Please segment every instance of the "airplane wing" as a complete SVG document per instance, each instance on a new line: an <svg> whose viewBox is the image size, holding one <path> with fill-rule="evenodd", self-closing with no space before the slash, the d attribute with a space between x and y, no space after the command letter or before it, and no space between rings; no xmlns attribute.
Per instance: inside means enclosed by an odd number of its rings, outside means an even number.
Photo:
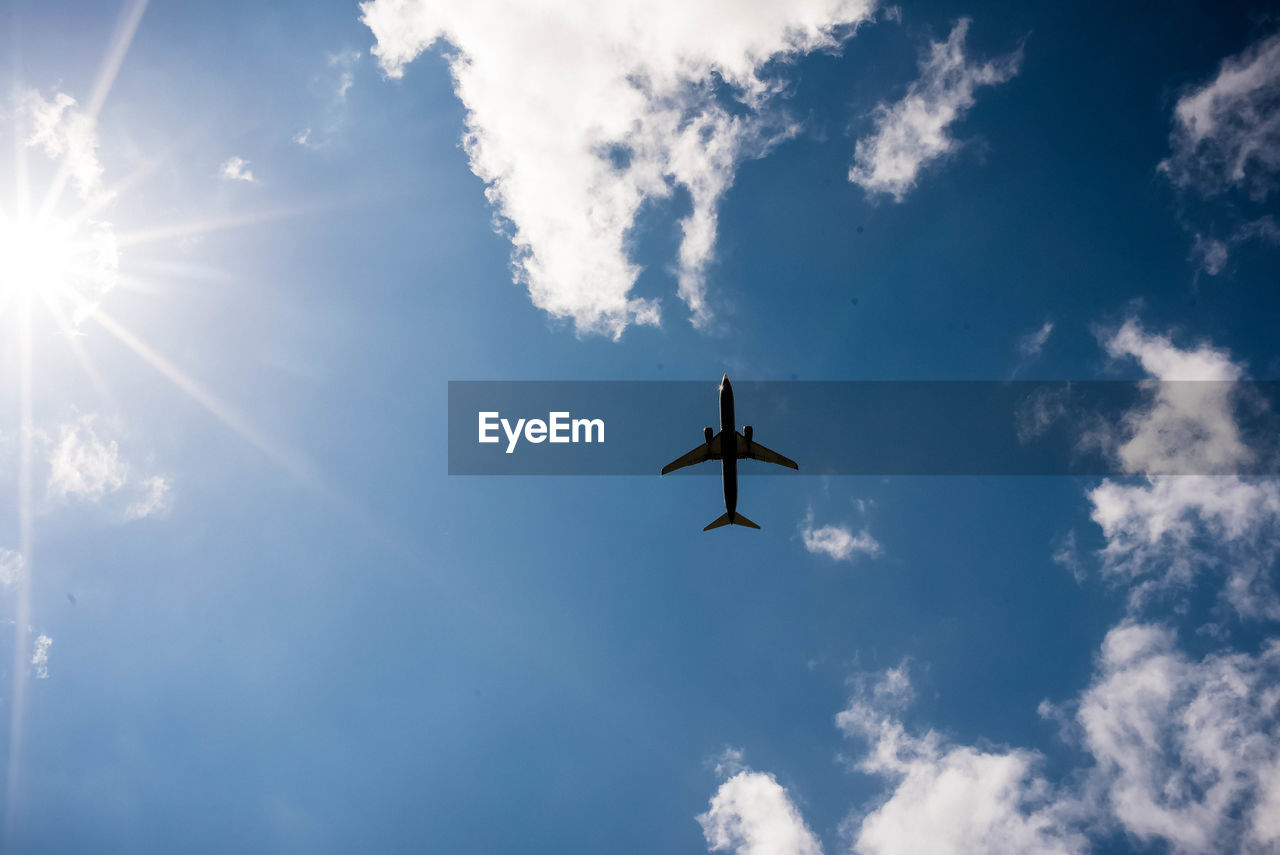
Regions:
<svg viewBox="0 0 1280 855"><path fill-rule="evenodd" d="M718 433L710 442L701 444L682 456L663 467L660 474L664 475L677 469L692 465L709 460L716 460L721 459L721 442L720 437Z"/></svg>
<svg viewBox="0 0 1280 855"><path fill-rule="evenodd" d="M738 432L738 455L740 459L753 459L768 463L772 463L797 470L799 465L790 459L771 450L754 441L748 442L742 434Z"/></svg>

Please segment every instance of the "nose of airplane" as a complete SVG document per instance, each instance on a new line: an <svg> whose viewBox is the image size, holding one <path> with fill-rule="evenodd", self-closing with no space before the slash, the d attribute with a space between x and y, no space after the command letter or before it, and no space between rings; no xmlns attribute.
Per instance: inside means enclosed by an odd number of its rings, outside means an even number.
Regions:
<svg viewBox="0 0 1280 855"><path fill-rule="evenodd" d="M729 384L729 379L726 371L722 378L722 385Z"/></svg>

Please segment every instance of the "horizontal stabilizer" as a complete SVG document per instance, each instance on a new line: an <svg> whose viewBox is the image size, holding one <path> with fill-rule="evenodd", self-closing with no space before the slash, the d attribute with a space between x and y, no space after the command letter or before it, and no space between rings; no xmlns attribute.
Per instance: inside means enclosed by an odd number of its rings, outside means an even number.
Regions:
<svg viewBox="0 0 1280 855"><path fill-rule="evenodd" d="M740 513L736 513L731 517L729 513L725 513L704 528L703 531L707 531L728 525L737 525L759 530L760 526L748 519Z"/></svg>

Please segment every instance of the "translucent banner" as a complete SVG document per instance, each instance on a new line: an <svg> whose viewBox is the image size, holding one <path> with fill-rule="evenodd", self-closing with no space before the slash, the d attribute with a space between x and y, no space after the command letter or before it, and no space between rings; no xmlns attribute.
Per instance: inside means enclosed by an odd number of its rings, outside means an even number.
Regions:
<svg viewBox="0 0 1280 855"><path fill-rule="evenodd" d="M741 434L749 424L752 440L799 463L799 473L749 459L739 465L740 474L813 475L1279 475L1280 381L1002 382L908 381L732 381L735 429ZM451 381L448 392L448 467L451 475L655 475L666 464L690 451L721 430L720 390L717 382L557 381ZM709 462L680 473L719 474L719 463Z"/></svg>

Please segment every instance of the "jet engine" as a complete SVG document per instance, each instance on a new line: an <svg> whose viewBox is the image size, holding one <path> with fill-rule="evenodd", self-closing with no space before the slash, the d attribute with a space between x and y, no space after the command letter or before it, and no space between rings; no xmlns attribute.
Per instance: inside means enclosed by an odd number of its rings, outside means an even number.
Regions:
<svg viewBox="0 0 1280 855"><path fill-rule="evenodd" d="M753 430L752 426L748 425L743 427L743 434L745 441L749 444L752 442Z"/></svg>
<svg viewBox="0 0 1280 855"><path fill-rule="evenodd" d="M714 430L710 427L704 427L704 436L706 444L710 445L714 435Z"/></svg>

